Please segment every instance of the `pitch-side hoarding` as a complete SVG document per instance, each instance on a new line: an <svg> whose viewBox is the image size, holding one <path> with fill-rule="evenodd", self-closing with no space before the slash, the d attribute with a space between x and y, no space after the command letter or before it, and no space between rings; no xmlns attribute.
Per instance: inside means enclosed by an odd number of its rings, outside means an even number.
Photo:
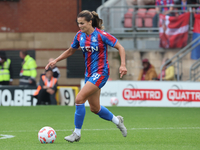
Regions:
<svg viewBox="0 0 200 150"><path fill-rule="evenodd" d="M101 105L106 106L111 106L110 99L113 97L117 97L119 101L118 106L130 106L153 107L200 107L200 89L199 82L172 82L162 81L164 82L156 81L108 81L105 86L101 89L100 101ZM84 83L84 79L81 82L81 87L83 87ZM86 106L89 106L88 102L86 102Z"/></svg>

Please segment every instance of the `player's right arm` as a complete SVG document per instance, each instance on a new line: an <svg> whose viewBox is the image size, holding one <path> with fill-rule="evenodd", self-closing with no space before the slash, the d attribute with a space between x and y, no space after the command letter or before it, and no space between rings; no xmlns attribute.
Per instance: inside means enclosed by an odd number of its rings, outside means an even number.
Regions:
<svg viewBox="0 0 200 150"><path fill-rule="evenodd" d="M74 54L74 53L77 49L71 47L65 51L59 56L55 59L47 64L45 68L47 70L49 67L54 65L58 62L69 57L70 56Z"/></svg>
<svg viewBox="0 0 200 150"><path fill-rule="evenodd" d="M62 60L67 58L73 54L74 54L75 51L78 50L78 49L80 45L79 46L80 31L75 35L75 36L70 48L68 49L64 52L58 57L54 60L48 63L46 67L45 66L46 71L49 67L54 65L58 62Z"/></svg>

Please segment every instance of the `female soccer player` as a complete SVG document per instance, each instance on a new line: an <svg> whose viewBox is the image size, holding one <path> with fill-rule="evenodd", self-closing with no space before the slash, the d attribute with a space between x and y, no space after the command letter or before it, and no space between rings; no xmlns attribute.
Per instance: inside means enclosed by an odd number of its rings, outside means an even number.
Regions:
<svg viewBox="0 0 200 150"><path fill-rule="evenodd" d="M78 25L80 29L75 36L70 48L64 52L58 57L54 60L47 64L46 69L50 66L54 65L58 62L70 56L80 47L83 53L85 61L85 84L78 94L75 100L76 106L75 117L74 121L75 125L75 130L70 136L66 136L65 140L70 142L79 141L81 137L81 130L83 123L85 115L85 108L84 104L87 99L90 105L90 110L104 119L115 123L122 133L125 138L127 135L127 130L124 125L122 116L116 116L111 113L108 109L103 106L100 106L100 90L105 84L108 79L109 75L109 66L107 58L107 45L114 47L118 50L121 58L121 65L119 69L120 78L128 72L125 65L125 51L124 49L117 40L117 39L108 33L101 30L102 28L102 19L99 18L97 13L93 11L84 10L78 14L77 19Z"/></svg>

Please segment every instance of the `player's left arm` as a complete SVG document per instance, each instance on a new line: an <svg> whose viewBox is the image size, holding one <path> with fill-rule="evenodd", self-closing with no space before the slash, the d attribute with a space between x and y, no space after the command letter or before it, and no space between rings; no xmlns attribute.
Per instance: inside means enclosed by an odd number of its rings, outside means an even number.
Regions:
<svg viewBox="0 0 200 150"><path fill-rule="evenodd" d="M123 46L117 41L117 42L114 47L115 48L119 51L120 56L121 60L121 65L119 69L120 77L120 78L124 77L122 76L127 74L127 70L125 60L125 56L126 58L125 54L125 50Z"/></svg>

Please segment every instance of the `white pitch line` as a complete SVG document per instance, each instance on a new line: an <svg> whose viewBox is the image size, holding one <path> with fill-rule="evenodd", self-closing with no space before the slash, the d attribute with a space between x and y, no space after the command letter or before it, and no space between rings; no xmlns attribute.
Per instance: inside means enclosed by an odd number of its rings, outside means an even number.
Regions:
<svg viewBox="0 0 200 150"><path fill-rule="evenodd" d="M187 130L200 129L200 127L167 127L165 128L131 128L127 130ZM120 130L116 128L110 128L108 129L81 129L84 131L96 131L111 130ZM37 132L40 130L21 130L15 131L9 130L11 131L0 131L0 133L3 132ZM74 131L71 129L55 129L55 131Z"/></svg>
<svg viewBox="0 0 200 150"><path fill-rule="evenodd" d="M200 129L200 127L176 127L178 128L174 127L176 128L172 127L167 127L169 128L131 128L131 130L185 130L196 129Z"/></svg>
<svg viewBox="0 0 200 150"><path fill-rule="evenodd" d="M8 135L0 134L0 139L3 139L12 138L16 136L10 135Z"/></svg>

